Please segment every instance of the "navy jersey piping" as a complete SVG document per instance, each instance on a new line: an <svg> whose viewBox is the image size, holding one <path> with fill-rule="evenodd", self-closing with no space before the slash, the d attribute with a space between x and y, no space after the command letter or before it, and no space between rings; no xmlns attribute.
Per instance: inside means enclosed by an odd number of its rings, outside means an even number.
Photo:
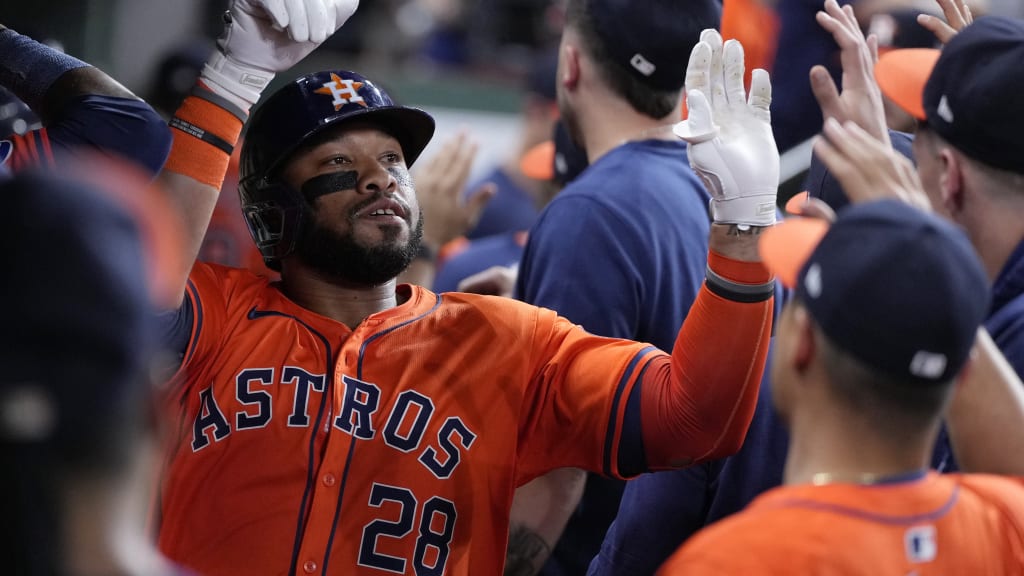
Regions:
<svg viewBox="0 0 1024 576"><path fill-rule="evenodd" d="M951 510L958 500L960 490L960 486L955 486L948 500L941 506L935 510L926 513L902 516L896 516L873 513L837 504L801 499L784 500L778 503L776 507L785 507L800 508L838 514L850 517L882 524L896 526L936 520L944 516Z"/></svg>
<svg viewBox="0 0 1024 576"><path fill-rule="evenodd" d="M340 516L349 471L357 438L353 434L339 488L339 493L334 517L323 560L322 572L327 575L328 563ZM432 307L424 313L373 335L366 339L360 347L357 363L357 379L363 380L363 362L365 350L370 343L394 331L417 321L431 314L438 309L441 303L441 296L435 294L436 301Z"/></svg>
<svg viewBox="0 0 1024 576"><path fill-rule="evenodd" d="M622 401L623 392L626 386L632 377L638 365L643 358L657 349L653 346L649 346L644 348L634 355L627 366L625 371L617 385L609 416L609 423L606 435L604 450L604 473L609 476L613 476L612 457L614 443L614 439L617 428L617 423L616 414L618 413L619 405Z"/></svg>
<svg viewBox="0 0 1024 576"><path fill-rule="evenodd" d="M193 303L192 309L196 319L195 331L189 342L189 344L181 363L182 367L187 365L190 361L194 354L198 345L203 326L203 307L201 299L197 289L192 280L188 280L186 290L190 299Z"/></svg>
<svg viewBox="0 0 1024 576"><path fill-rule="evenodd" d="M298 559L304 534L307 507L314 482L314 470L316 435L320 429L327 400L332 397L334 364L333 352L328 339L319 332L300 319L292 315L274 311L261 311L253 307L248 314L247 319L254 320L270 316L278 316L292 319L303 326L324 343L327 357L327 369L324 377L329 379L321 396L321 400L314 425L310 436L307 471L307 481L300 505L292 556L289 567L289 576L295 576Z"/></svg>

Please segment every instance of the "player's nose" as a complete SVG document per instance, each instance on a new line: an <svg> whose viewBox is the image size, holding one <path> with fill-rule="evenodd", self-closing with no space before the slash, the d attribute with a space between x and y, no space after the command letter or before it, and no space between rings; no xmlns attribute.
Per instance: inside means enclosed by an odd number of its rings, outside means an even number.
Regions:
<svg viewBox="0 0 1024 576"><path fill-rule="evenodd" d="M398 183L394 175L384 167L378 163L374 163L366 167L361 171L358 192L365 194L372 194L381 193L392 194L396 192L398 187Z"/></svg>

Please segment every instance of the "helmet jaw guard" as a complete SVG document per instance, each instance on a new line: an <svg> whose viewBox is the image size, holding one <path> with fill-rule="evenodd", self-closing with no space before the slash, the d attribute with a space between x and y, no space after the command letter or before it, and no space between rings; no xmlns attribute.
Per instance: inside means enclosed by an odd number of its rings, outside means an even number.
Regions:
<svg viewBox="0 0 1024 576"><path fill-rule="evenodd" d="M301 77L277 91L254 113L241 151L239 189L242 207L250 232L268 267L280 271L280 260L291 254L308 218L309 205L299 193L279 179L279 173L291 156L308 140L347 121L358 119L377 125L394 136L401 144L407 165L411 166L429 142L434 130L434 119L422 110L396 105L387 93L359 74L346 71L326 71Z"/></svg>
<svg viewBox="0 0 1024 576"><path fill-rule="evenodd" d="M239 189L243 212L249 231L268 268L280 272L282 259L292 253L295 248L299 235L306 221L308 208L303 199L285 184L262 179L256 182L240 184Z"/></svg>

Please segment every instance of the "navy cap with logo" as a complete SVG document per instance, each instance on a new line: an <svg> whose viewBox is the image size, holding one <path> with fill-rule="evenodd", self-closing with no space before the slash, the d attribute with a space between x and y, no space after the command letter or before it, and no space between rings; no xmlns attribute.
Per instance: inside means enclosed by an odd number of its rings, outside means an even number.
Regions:
<svg viewBox="0 0 1024 576"><path fill-rule="evenodd" d="M795 294L830 340L865 364L881 372L904 379L926 383L948 382L965 364L977 332L989 309L989 289L987 277L967 237L950 223L893 199L849 206L831 226L820 220L799 218L787 221L764 233L759 246L765 263L786 284L795 288Z"/></svg>
<svg viewBox="0 0 1024 576"><path fill-rule="evenodd" d="M603 48L612 58L644 84L658 90L676 90L683 87L689 55L703 29L720 27L722 2L715 0L647 0L641 2L626 0L579 0L586 3L595 31L603 42Z"/></svg>
<svg viewBox="0 0 1024 576"><path fill-rule="evenodd" d="M1024 21L1008 18L986 17L979 19L965 28L946 44L925 86L923 102L928 125L951 144L969 156L990 166L1024 174L1024 158L1019 145L1024 129L1024 108L1019 101L1024 89Z"/></svg>

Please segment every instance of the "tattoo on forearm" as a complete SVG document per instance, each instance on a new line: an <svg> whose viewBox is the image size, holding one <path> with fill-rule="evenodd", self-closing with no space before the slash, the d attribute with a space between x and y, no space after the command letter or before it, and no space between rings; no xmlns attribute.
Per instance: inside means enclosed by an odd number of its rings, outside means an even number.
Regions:
<svg viewBox="0 0 1024 576"><path fill-rule="evenodd" d="M533 576L538 572L542 561L550 554L550 549L547 543L538 535L526 527L520 526L515 526L511 528L507 550L505 567L503 572L504 576Z"/></svg>

